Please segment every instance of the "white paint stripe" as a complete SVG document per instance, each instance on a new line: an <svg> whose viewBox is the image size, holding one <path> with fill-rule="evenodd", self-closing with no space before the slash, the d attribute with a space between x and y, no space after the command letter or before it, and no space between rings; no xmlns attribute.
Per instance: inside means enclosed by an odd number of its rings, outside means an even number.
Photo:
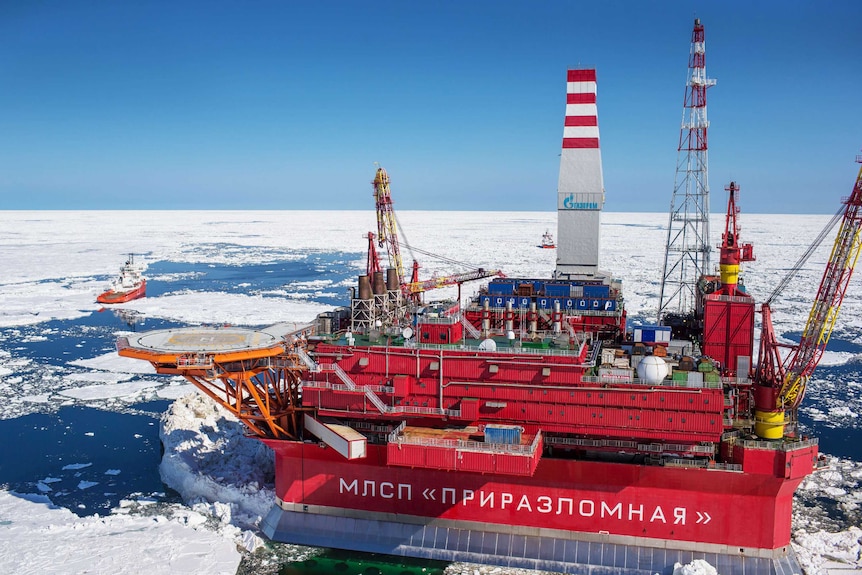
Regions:
<svg viewBox="0 0 862 575"><path fill-rule="evenodd" d="M565 116L584 116L597 117L597 104L567 104Z"/></svg>
<svg viewBox="0 0 862 575"><path fill-rule="evenodd" d="M567 93L597 93L597 86L596 82L567 82Z"/></svg>
<svg viewBox="0 0 862 575"><path fill-rule="evenodd" d="M594 126L584 126L580 127L574 126L564 127L563 138L598 138L599 134L598 127Z"/></svg>

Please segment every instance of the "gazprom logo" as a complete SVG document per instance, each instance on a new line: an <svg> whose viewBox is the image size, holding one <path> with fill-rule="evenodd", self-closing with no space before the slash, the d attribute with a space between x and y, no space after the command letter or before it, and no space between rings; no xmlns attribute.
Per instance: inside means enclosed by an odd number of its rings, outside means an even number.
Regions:
<svg viewBox="0 0 862 575"><path fill-rule="evenodd" d="M600 210L599 203L594 201L576 201L574 195L575 194L569 194L563 201L563 209L582 210Z"/></svg>

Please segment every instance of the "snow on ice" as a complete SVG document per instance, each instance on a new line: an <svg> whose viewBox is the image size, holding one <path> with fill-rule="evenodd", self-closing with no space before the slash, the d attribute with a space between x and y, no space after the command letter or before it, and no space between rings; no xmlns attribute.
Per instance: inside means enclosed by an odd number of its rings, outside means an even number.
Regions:
<svg viewBox="0 0 862 575"><path fill-rule="evenodd" d="M204 527L207 518L198 512L176 506L170 510L170 515L129 515L120 510L106 518L96 516L81 518L66 509L54 506L45 495L23 495L0 490L0 566L3 572L21 575L40 575L80 573L130 574L135 573L202 573L232 575L236 573L241 557L232 541Z"/></svg>

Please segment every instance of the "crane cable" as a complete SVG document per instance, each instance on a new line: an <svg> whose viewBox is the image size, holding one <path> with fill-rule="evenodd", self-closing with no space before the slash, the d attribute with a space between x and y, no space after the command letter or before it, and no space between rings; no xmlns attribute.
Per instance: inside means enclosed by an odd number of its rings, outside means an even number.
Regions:
<svg viewBox="0 0 862 575"><path fill-rule="evenodd" d="M409 250L415 251L427 256L432 257L438 260L471 269L476 269L475 265L450 258L424 250L417 248L412 248L404 242L399 242L399 244L405 247Z"/></svg>
<svg viewBox="0 0 862 575"><path fill-rule="evenodd" d="M397 233L399 234L397 242L399 245L406 248L410 257L413 262L417 261L412 248L407 240L406 235L404 229L399 220L397 214L393 209L391 212L396 224L397 228ZM418 251L422 250L415 250Z"/></svg>
<svg viewBox="0 0 862 575"><path fill-rule="evenodd" d="M834 227L843 216L846 207L842 205L813 242L787 274L776 287L764 303L769 306L792 281L805 264L810 257L820 246L825 238L830 235Z"/></svg>

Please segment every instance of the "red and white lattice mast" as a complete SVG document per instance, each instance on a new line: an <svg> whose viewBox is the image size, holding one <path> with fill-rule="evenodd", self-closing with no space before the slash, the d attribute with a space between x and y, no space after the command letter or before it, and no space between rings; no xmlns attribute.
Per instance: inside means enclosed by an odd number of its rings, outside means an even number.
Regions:
<svg viewBox="0 0 862 575"><path fill-rule="evenodd" d="M704 27L699 19L695 19L692 36L674 189L671 205L657 319L671 325L694 315L697 284L700 276L710 274L709 197L707 149L707 89L715 84L715 80L706 78Z"/></svg>

